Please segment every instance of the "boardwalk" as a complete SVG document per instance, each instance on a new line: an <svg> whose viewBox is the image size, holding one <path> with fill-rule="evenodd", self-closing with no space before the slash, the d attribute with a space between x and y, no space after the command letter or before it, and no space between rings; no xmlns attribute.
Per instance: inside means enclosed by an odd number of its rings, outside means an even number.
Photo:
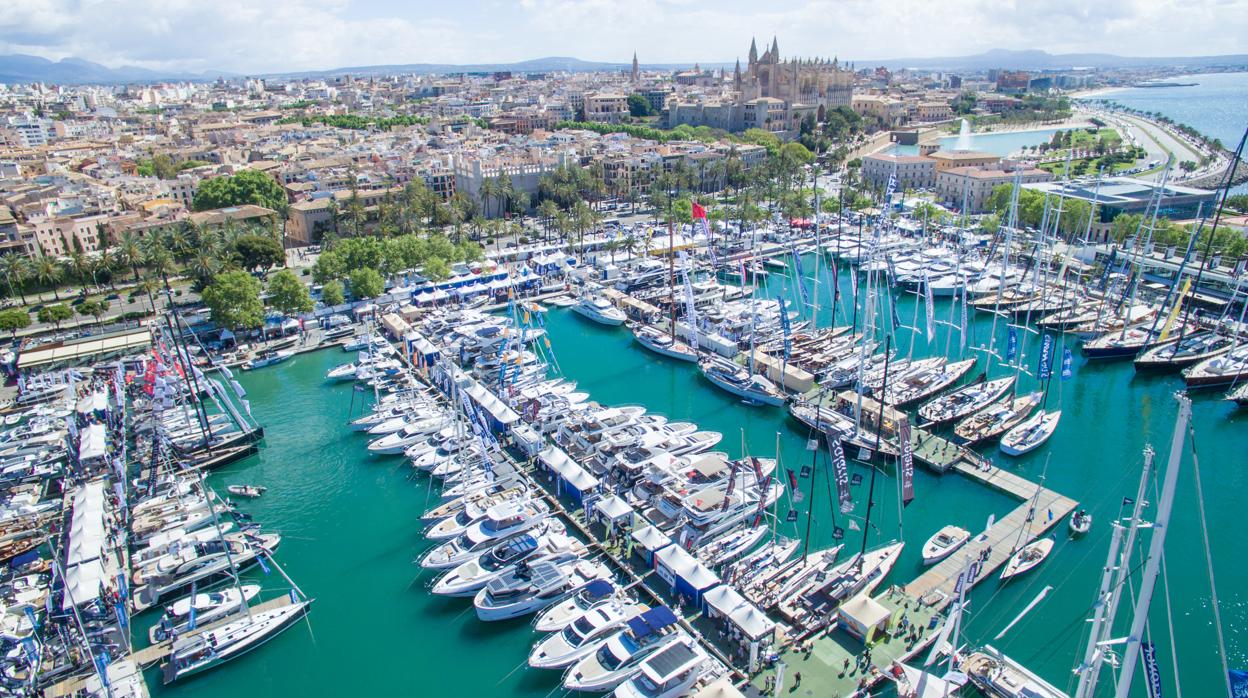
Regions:
<svg viewBox="0 0 1248 698"><path fill-rule="evenodd" d="M1036 496L1038 485L1017 475L992 466L976 467L960 462L953 467L961 473L986 485L1022 500L1022 504L993 525L987 533L975 536L959 551L932 567L904 587L907 593L939 608L947 606L954 599L956 580L969 559L975 559L985 550L992 550L981 566L972 585L986 579L1009 559L1017 547L1021 547L1041 536L1062 520L1076 508L1077 502L1052 490L1041 489L1033 507L1032 498ZM1025 529L1027 534L1020 539Z"/></svg>

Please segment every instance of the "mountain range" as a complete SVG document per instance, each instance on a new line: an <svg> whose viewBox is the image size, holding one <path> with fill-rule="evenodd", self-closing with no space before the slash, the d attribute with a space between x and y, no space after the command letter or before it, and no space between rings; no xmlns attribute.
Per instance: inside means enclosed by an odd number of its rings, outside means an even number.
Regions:
<svg viewBox="0 0 1248 698"><path fill-rule="evenodd" d="M1054 54L1039 50L1018 51L995 49L980 54L956 57L914 58L856 61L856 67L881 66L892 69L911 68L927 70L978 71L994 68L1029 70L1055 70L1085 67L1110 68L1175 67L1185 68L1238 67L1248 66L1248 55L1184 57L1130 57L1096 53ZM154 70L131 66L112 68L80 58L65 58L55 62L41 57L20 54L0 55L0 83L106 84L155 82L168 80L191 81L210 80L220 76L235 77L232 73L207 71L199 73ZM400 73L425 74L510 71L514 73L616 71L627 70L631 64L586 61L571 57L547 57L511 63L459 64L434 64L430 63L358 66L312 71L261 74L260 77L318 77L345 74L369 76ZM653 70L685 69L693 65L689 63L645 63L642 67ZM732 63L704 63L703 68L731 68Z"/></svg>

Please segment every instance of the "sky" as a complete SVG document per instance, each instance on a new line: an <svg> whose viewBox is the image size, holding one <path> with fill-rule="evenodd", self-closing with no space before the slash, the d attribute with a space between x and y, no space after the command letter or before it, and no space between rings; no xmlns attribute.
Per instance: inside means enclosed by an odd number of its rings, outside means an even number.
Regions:
<svg viewBox="0 0 1248 698"><path fill-rule="evenodd" d="M1046 50L1053 53L1102 52L1133 56L1215 55L1248 52L1248 0L662 0L269 0L8 0L0 3L0 54L23 53L57 60L71 55L111 66L132 65L162 70L257 73L401 63L497 63L558 55L620 63L630 61L635 50L643 63L729 62L745 58L752 35L761 45L777 35L782 56L822 56L867 63L872 59L969 55L993 48Z"/></svg>

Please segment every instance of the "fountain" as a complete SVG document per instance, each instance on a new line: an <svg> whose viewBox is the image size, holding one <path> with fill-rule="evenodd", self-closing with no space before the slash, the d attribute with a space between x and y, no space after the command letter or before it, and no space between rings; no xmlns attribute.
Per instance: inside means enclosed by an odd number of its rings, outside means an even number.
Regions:
<svg viewBox="0 0 1248 698"><path fill-rule="evenodd" d="M958 138L955 144L955 150L964 151L972 149L971 136L971 129L967 120L963 118L960 123Z"/></svg>

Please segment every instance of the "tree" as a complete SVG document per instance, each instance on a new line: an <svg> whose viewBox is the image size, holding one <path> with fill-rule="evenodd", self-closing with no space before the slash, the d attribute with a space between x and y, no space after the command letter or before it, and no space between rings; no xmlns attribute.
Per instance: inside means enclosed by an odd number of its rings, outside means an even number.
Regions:
<svg viewBox="0 0 1248 698"><path fill-rule="evenodd" d="M62 278L63 271L60 265L51 257L45 254L41 254L34 260L34 277L39 283L49 287L53 290L55 299L59 300L59 296L58 285Z"/></svg>
<svg viewBox="0 0 1248 698"><path fill-rule="evenodd" d="M293 315L297 313L312 311L313 305L306 287L294 272L288 269L284 269L277 272L270 278L268 286L268 300L271 307L286 315Z"/></svg>
<svg viewBox="0 0 1248 698"><path fill-rule="evenodd" d="M9 331L14 338L17 331L28 327L31 323L30 313L22 309L12 308L6 310L0 311L0 330Z"/></svg>
<svg viewBox="0 0 1248 698"><path fill-rule="evenodd" d="M37 316L40 322L54 324L59 329L61 323L66 320L70 319L74 313L72 309L67 305L63 304L54 304L56 305L45 306L39 310Z"/></svg>
<svg viewBox="0 0 1248 698"><path fill-rule="evenodd" d="M279 211L284 210L286 201L283 189L274 179L265 174L255 170L244 170L234 175L212 178L201 183L193 199L192 208L198 211L251 204Z"/></svg>
<svg viewBox="0 0 1248 698"><path fill-rule="evenodd" d="M425 277L431 281L440 281L450 277L450 268L446 260L439 257L433 257L426 262L422 268L422 272Z"/></svg>
<svg viewBox="0 0 1248 698"><path fill-rule="evenodd" d="M344 302L344 292L343 285L340 281L332 280L325 283L322 288L321 297L322 301L325 305L330 307L339 305Z"/></svg>
<svg viewBox="0 0 1248 698"><path fill-rule="evenodd" d="M1225 207L1241 213L1248 213L1248 194L1238 194L1229 196L1225 200Z"/></svg>
<svg viewBox="0 0 1248 698"><path fill-rule="evenodd" d="M266 271L271 267L282 264L285 260L285 253L281 245L271 237L251 234L238 236L232 246L232 251L241 267L250 271Z"/></svg>
<svg viewBox="0 0 1248 698"><path fill-rule="evenodd" d="M98 300L86 300L79 304L77 308L77 313L82 317L92 316L98 324L101 317L107 312L110 307L110 303L104 299Z"/></svg>
<svg viewBox="0 0 1248 698"><path fill-rule="evenodd" d="M244 271L235 270L219 274L205 290L202 295L204 303L210 308L212 320L219 325L232 330L261 328L264 318L264 306L260 299L261 283L250 274Z"/></svg>
<svg viewBox="0 0 1248 698"><path fill-rule="evenodd" d="M650 103L643 95L636 93L628 94L627 100L629 111L631 116L639 118L650 116L652 112Z"/></svg>
<svg viewBox="0 0 1248 698"><path fill-rule="evenodd" d="M350 274L349 279L352 293L355 298L374 298L384 293L384 281L378 271L365 267L354 269Z"/></svg>
<svg viewBox="0 0 1248 698"><path fill-rule="evenodd" d="M0 257L0 275L4 276L5 280L9 287L10 293L20 295L22 302L27 303L24 294L24 285L30 277L31 270L27 259L17 254L11 253Z"/></svg>

